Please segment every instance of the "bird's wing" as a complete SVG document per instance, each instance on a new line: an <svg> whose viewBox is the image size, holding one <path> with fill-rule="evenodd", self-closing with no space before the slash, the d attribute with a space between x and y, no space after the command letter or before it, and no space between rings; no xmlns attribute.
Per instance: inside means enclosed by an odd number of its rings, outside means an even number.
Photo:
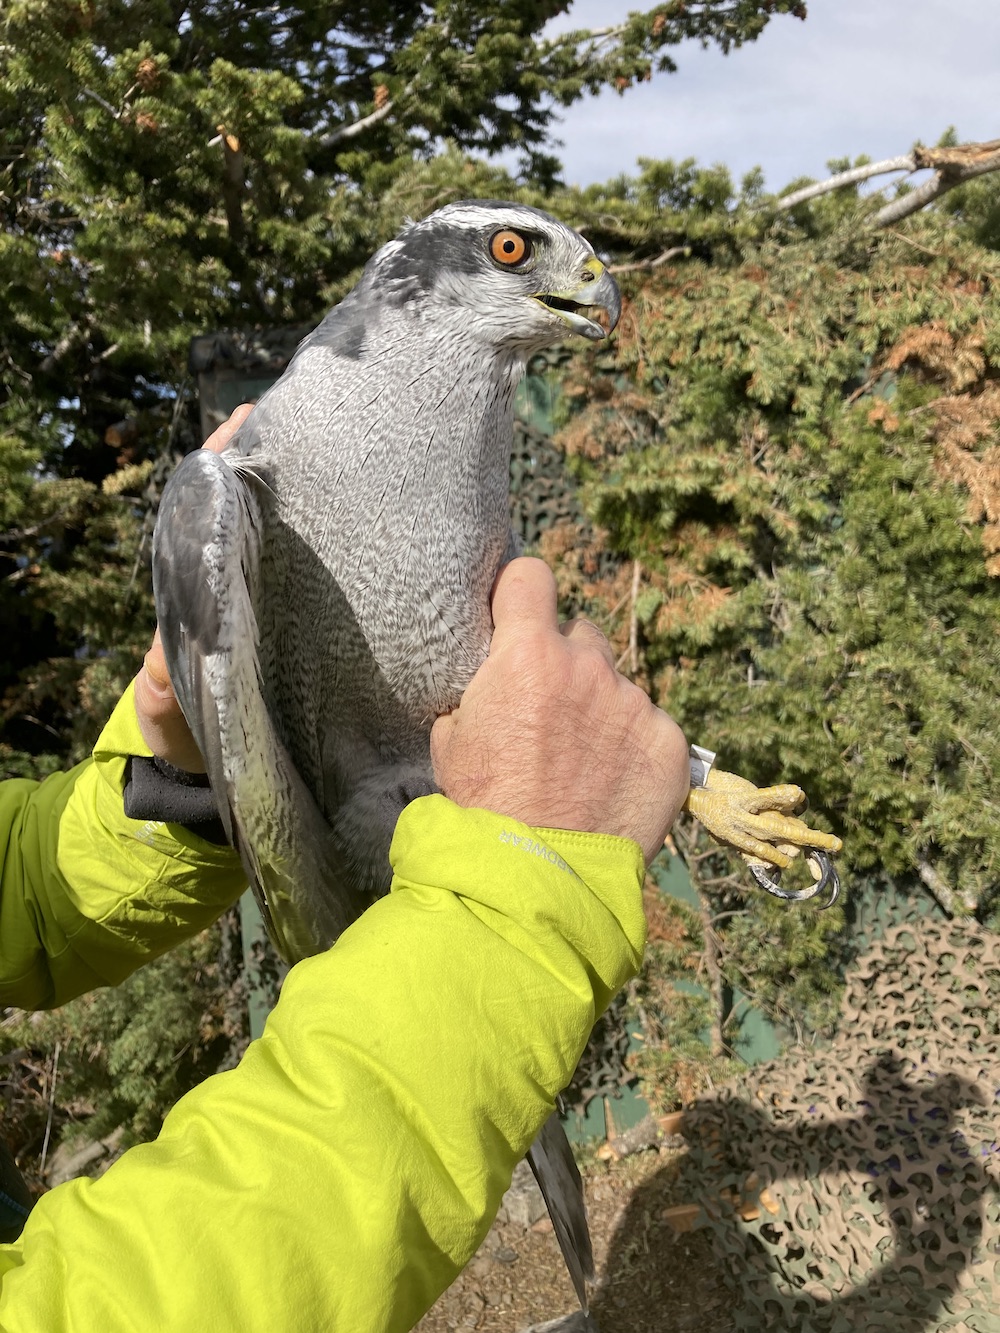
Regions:
<svg viewBox="0 0 1000 1333"><path fill-rule="evenodd" d="M227 835L238 851L272 938L281 955L290 963L327 947L365 906L346 888L328 825L280 739L262 691L255 610L263 529L259 490L263 485L249 461L233 452L223 456L201 449L184 458L165 490L154 535L153 574L156 609L169 673L183 712L201 752Z"/></svg>
<svg viewBox="0 0 1000 1333"><path fill-rule="evenodd" d="M564 1129L557 1113L553 1112L545 1123L528 1153L528 1160L545 1201L562 1254L584 1313L589 1312L585 1281L594 1277L593 1255L581 1178Z"/></svg>

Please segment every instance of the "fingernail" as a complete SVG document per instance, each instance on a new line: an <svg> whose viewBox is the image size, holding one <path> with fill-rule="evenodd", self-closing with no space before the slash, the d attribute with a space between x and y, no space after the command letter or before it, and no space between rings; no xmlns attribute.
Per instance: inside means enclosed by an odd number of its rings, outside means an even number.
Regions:
<svg viewBox="0 0 1000 1333"><path fill-rule="evenodd" d="M147 687L161 699L174 698L174 691L164 664L163 666L151 651L144 659L144 669L147 680Z"/></svg>

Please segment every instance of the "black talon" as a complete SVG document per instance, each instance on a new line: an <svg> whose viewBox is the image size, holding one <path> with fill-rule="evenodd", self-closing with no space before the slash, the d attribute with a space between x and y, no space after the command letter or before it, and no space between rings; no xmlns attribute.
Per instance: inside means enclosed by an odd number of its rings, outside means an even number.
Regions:
<svg viewBox="0 0 1000 1333"><path fill-rule="evenodd" d="M830 893L828 900L820 906L820 910L826 910L836 902L840 891L840 881L832 860L824 851L813 848L805 850L807 858L815 861L821 872L819 880L812 887L802 890L785 890L780 887L780 869L774 868L772 878L762 867L750 865L750 872L758 885L774 896L786 901L804 901L814 898L829 885Z"/></svg>
<svg viewBox="0 0 1000 1333"><path fill-rule="evenodd" d="M806 856L815 859L821 870L820 889L829 885L830 893L827 901L821 905L820 910L826 910L834 905L840 894L840 884L839 877L832 859L827 853L819 849L810 849Z"/></svg>

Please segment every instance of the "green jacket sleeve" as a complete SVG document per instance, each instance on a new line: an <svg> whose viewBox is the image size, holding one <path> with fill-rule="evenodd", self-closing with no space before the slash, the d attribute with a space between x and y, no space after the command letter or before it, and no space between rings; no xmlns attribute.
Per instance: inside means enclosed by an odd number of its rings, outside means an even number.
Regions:
<svg viewBox="0 0 1000 1333"><path fill-rule="evenodd" d="M312 1330L377 1333L409 1329L472 1256L486 1231L513 1172L567 1082L598 1014L640 963L646 933L641 904L642 856L636 844L611 837L538 830L431 795L404 810L392 845L393 891L366 912L329 951L292 969L261 1039L252 1043L238 1069L212 1077L174 1106L155 1143L131 1149L100 1180L72 1180L40 1199L16 1245L0 1248L0 1326L8 1333L107 1333L143 1329L253 1333Z"/></svg>
<svg viewBox="0 0 1000 1333"><path fill-rule="evenodd" d="M151 754L138 729L131 685L112 715L88 761L39 783L16 779L0 784L0 1003L31 1009L56 1006L95 986L117 984L140 965L205 927L238 896L246 881L234 851L209 844L179 826L127 819L122 806L127 756Z"/></svg>

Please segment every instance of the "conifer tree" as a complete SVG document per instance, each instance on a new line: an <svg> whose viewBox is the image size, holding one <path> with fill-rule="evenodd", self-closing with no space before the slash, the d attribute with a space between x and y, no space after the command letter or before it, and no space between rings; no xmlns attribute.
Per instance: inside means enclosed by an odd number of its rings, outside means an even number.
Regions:
<svg viewBox="0 0 1000 1333"><path fill-rule="evenodd" d="M985 181L884 236L865 227L874 204L832 196L777 217L755 181L738 196L718 173L650 163L642 177L620 189L620 230L632 232L646 217L645 261L626 258L621 276L629 294L615 346L570 368L563 442L583 480L601 545L626 557L612 576L594 577L599 562L564 530L546 539L565 589L609 628L622 660L697 740L719 751L719 763L762 783L797 780L846 842L841 864L849 930L838 936L843 916L775 905L743 884L731 865L700 842L685 846L724 976L791 1026L822 1027L840 971L880 910L970 912L995 927L1000 917L1000 824L995 803L1000 727L995 626L1000 608L1000 544L998 254L984 246L996 187ZM670 211L680 185L686 207Z"/></svg>

